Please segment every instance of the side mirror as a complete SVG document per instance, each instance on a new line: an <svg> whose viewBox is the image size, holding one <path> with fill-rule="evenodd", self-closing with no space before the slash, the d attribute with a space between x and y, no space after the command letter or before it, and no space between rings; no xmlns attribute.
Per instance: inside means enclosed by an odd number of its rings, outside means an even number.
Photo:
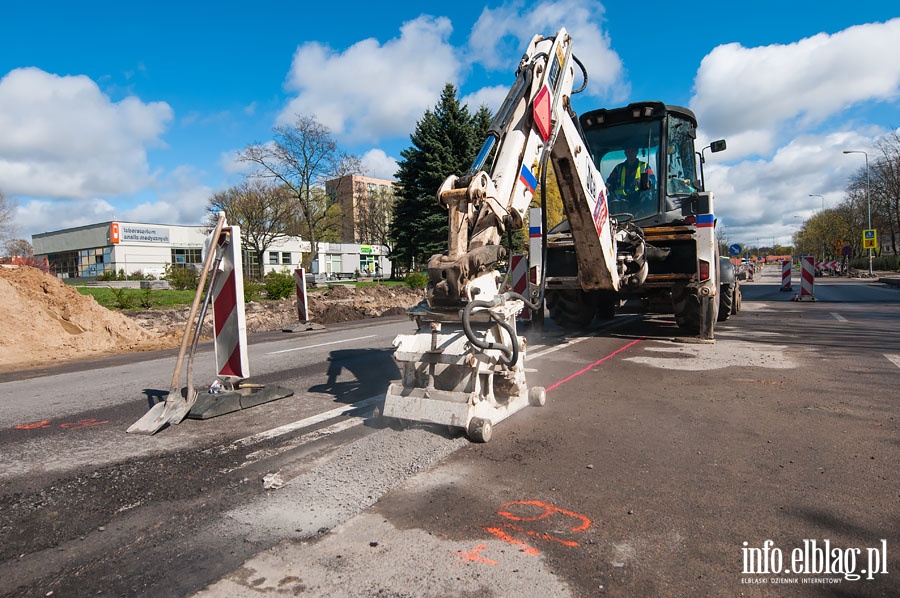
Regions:
<svg viewBox="0 0 900 598"><path fill-rule="evenodd" d="M714 153L722 151L726 149L726 141L724 139L711 142L710 147L711 152Z"/></svg>

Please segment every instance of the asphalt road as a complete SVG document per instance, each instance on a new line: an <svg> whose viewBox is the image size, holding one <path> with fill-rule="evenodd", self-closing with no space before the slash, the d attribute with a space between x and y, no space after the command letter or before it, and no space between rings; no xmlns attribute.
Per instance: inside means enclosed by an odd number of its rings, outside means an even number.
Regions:
<svg viewBox="0 0 900 598"><path fill-rule="evenodd" d="M186 422L148 438L123 434L168 384L173 357L125 359L0 383L0 485L0 594L14 596L148 595L255 596L263 594L325 596L665 596L900 595L897 389L900 382L900 290L857 279L816 279L815 302L794 302L780 290L780 271L771 270L744 287L744 310L718 327L715 345L684 342L670 318L624 314L582 336L529 333L528 382L549 388L546 407L526 409L496 426L491 443L474 444L443 429L415 426L403 431L376 427L366 415L397 371L390 357L390 338L411 326L403 320L371 321L304 335L272 335L254 340L250 359L255 382L291 388L295 396L212 420ZM264 490L263 478L276 472L284 486Z"/></svg>

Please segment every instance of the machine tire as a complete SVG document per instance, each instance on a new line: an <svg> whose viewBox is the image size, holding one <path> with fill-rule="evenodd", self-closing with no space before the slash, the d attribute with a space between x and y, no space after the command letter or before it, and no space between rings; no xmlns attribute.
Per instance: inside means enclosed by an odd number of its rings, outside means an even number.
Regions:
<svg viewBox="0 0 900 598"><path fill-rule="evenodd" d="M616 310L617 304L612 302L601 302L597 309L597 314L600 319L605 320L610 320L614 319Z"/></svg>
<svg viewBox="0 0 900 598"><path fill-rule="evenodd" d="M673 309L677 326L687 334L696 335L700 333L700 303L698 295L689 291L686 285L677 285L672 292Z"/></svg>
<svg viewBox="0 0 900 598"><path fill-rule="evenodd" d="M550 317L561 327L566 329L575 330L587 328L590 324L597 312L597 307L589 294L581 290L554 290L546 292L546 302Z"/></svg>
<svg viewBox="0 0 900 598"><path fill-rule="evenodd" d="M726 321L736 311L734 308L734 304L736 285L733 283L728 283L720 286L720 300L717 319L718 322Z"/></svg>
<svg viewBox="0 0 900 598"><path fill-rule="evenodd" d="M485 443L489 442L492 436L492 424L489 419L481 418L472 418L469 422L466 431L470 440L474 442Z"/></svg>
<svg viewBox="0 0 900 598"><path fill-rule="evenodd" d="M544 406L546 402L546 391L544 387L535 386L530 388L528 398L530 405L535 406Z"/></svg>

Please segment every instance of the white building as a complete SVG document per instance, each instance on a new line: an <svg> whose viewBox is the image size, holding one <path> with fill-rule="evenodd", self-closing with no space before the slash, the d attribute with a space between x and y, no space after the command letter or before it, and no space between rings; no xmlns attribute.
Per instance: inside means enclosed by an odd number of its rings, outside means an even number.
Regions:
<svg viewBox="0 0 900 598"><path fill-rule="evenodd" d="M60 278L94 278L105 272L124 272L129 275L139 271L147 275L162 276L166 264L201 266L203 243L210 230L207 226L166 225L115 221L32 235L35 258L47 260L53 272ZM334 276L375 273L377 268L382 276L390 276L391 266L387 258L388 247L350 243L319 243L319 259L313 262L313 273L322 273ZM304 254L310 252L310 244L296 236L273 243L263 255L262 273L299 268ZM255 251L244 249L244 274L257 275L260 270Z"/></svg>

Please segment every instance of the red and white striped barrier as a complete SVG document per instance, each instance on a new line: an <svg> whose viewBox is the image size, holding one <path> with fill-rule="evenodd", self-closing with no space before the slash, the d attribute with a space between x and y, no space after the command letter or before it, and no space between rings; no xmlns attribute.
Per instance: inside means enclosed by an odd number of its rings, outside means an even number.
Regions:
<svg viewBox="0 0 900 598"><path fill-rule="evenodd" d="M243 281L240 230L239 226L225 226L218 242L223 252L213 286L211 298L213 305L214 329L214 343L218 378L230 378L243 379L249 377L249 364L247 351L246 328L243 294Z"/></svg>
<svg viewBox="0 0 900 598"><path fill-rule="evenodd" d="M792 261L790 260L782 260L782 282L780 290L783 291L791 291Z"/></svg>
<svg viewBox="0 0 900 598"><path fill-rule="evenodd" d="M510 276L512 291L528 298L528 276L529 272L528 263L528 256L524 255L510 255ZM531 320L531 309L524 308L517 316L520 319L527 320Z"/></svg>
<svg viewBox="0 0 900 598"><path fill-rule="evenodd" d="M803 256L800 258L801 264L801 289L799 298L795 296L795 300L808 300L815 301L813 290L814 286L815 265L813 256Z"/></svg>
<svg viewBox="0 0 900 598"><path fill-rule="evenodd" d="M841 261L821 261L815 263L816 269L821 270L840 270L841 266Z"/></svg>
<svg viewBox="0 0 900 598"><path fill-rule="evenodd" d="M309 319L308 299L307 295L305 271L304 268L294 269L294 275L293 275L296 287L298 318L301 323L306 323Z"/></svg>

